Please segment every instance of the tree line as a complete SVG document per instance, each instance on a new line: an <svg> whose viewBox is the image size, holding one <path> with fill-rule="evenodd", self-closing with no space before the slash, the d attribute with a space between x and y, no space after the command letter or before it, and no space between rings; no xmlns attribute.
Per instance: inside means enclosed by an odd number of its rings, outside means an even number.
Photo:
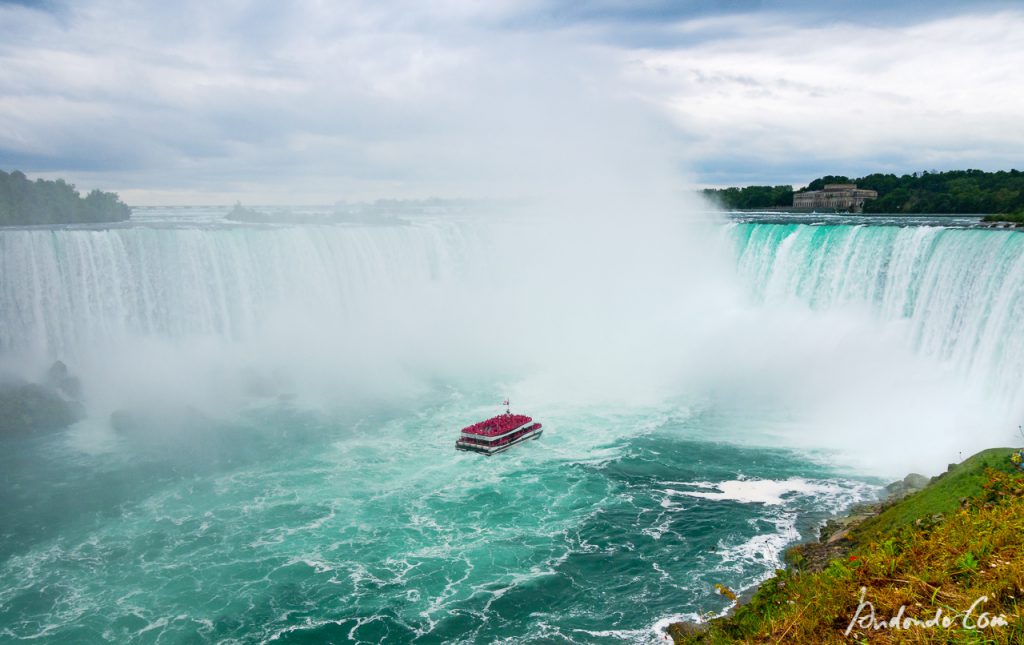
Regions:
<svg viewBox="0 0 1024 645"><path fill-rule="evenodd" d="M721 189L706 189L702 191L704 196L726 208L739 209L753 209L792 206L794 190L792 185L779 185L777 186L761 186L733 187Z"/></svg>
<svg viewBox="0 0 1024 645"><path fill-rule="evenodd" d="M87 223L124 221L130 218L131 209L121 201L116 194L94 190L82 197L73 184L68 184L63 179L51 180L38 179L31 181L20 171L9 172L0 171L0 225L21 225Z"/></svg>
<svg viewBox="0 0 1024 645"><path fill-rule="evenodd" d="M1024 172L1016 170L991 172L970 169L947 171L927 171L901 175L876 173L854 178L845 176L829 175L814 180L798 192L821 189L828 183L851 183L863 188L878 191L879 198L864 203L864 213L894 213L923 214L946 213L969 214L979 213L1010 214L1024 212ZM706 189L703 194L729 208L767 208L792 205L793 186L749 186L744 188Z"/></svg>

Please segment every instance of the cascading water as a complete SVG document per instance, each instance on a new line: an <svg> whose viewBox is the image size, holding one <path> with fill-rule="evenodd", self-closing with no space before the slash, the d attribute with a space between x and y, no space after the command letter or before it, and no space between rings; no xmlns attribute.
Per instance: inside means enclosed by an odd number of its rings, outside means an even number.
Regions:
<svg viewBox="0 0 1024 645"><path fill-rule="evenodd" d="M812 453L906 424L954 436L956 426L936 430L922 409L939 400L937 415L946 415L962 384L980 378L990 390L979 400L1011 407L1022 349L1011 333L1021 306L1019 236L996 232L913 228L725 224L725 252L702 233L649 222L549 222L436 217L401 226L228 226L216 221L184 224L178 213L158 211L123 228L0 231L0 362L27 377L59 357L82 377L89 418L62 433L1 440L0 534L0 640L150 642L155 640L486 642L650 642L652 625L670 615L694 617L727 607L713 585L744 589L774 572L786 543L811 535L826 516L873 494L875 484L831 465L858 463L845 452ZM505 394L546 425L543 439L489 459L454 452L455 430L489 413ZM943 365L952 375L891 395L877 373L879 354L900 385ZM859 454L875 457L880 449L869 442ZM783 435L792 449L768 448ZM942 444L929 463L950 455ZM745 405L766 398L778 408Z"/></svg>
<svg viewBox="0 0 1024 645"><path fill-rule="evenodd" d="M285 308L338 324L339 334L381 294L406 298L452 271L453 255L463 254L473 247L460 242L458 227L440 225L399 227L165 228L136 227L107 230L27 230L6 232L0 238L0 268L6 278L0 282L0 350L8 353L30 351L47 357L60 356L75 360L96 343L107 345L138 335L180 339L195 336L215 336L229 342L250 339L271 317Z"/></svg>
<svg viewBox="0 0 1024 645"><path fill-rule="evenodd" d="M820 226L743 223L730 227L737 249L739 268L757 298L768 304L799 300L820 311L848 306L866 306L882 321L903 322L908 343L916 352L951 364L963 381L991 392L993 404L1004 405L1007 411L1018 411L1024 402L1020 385L1024 377L1024 291L1024 236L1010 231L948 228L937 226Z"/></svg>
<svg viewBox="0 0 1024 645"><path fill-rule="evenodd" d="M101 230L25 230L4 232L0 245L0 364L28 378L59 358L83 375L87 404L105 414L123 405L147 405L158 399L206 408L238 403L253 376L289 381L293 395L319 394L320 401L372 386L390 396L401 396L411 384L405 375L434 356L430 339L444 333L445 317L471 322L474 314L452 298L468 264L485 271L472 230L453 222L437 221L425 225L368 227L348 226L267 227L197 226L139 226Z"/></svg>
<svg viewBox="0 0 1024 645"><path fill-rule="evenodd" d="M675 296L691 287L674 276L697 254L672 255L686 243L663 234L659 245L640 225L635 241L625 230L575 230L573 222L435 218L404 226L326 226L234 227L216 223L187 227L160 222L106 230L9 230L0 240L0 357L10 371L37 372L56 359L65 360L83 375L88 401L105 413L131 401L131 394L150 383L148 398L172 399L212 375L208 388L220 403L232 388L230 371L276 373L298 383L293 393L310 399L309 382L342 384L319 397L378 395L392 397L418 389L417 383L436 379L521 378L527 365L557 372L565 388L582 381L580 365L593 364L589 376L613 375L603 394L628 391L627 381L646 381L636 368L627 380L622 373L647 357L652 335L677 334L668 325L687 300ZM187 404L205 408L212 402L193 391ZM659 351L672 352L667 341Z"/></svg>

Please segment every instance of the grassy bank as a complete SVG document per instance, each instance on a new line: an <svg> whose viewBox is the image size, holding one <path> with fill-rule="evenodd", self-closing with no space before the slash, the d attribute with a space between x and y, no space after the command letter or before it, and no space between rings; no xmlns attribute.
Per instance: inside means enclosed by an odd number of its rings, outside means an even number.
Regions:
<svg viewBox="0 0 1024 645"><path fill-rule="evenodd" d="M829 554L836 556L819 563L803 555L814 548L795 547L788 556L791 566L762 585L752 599L727 617L698 626L675 624L668 629L676 643L1024 643L1024 474L1011 463L1012 449L991 449L975 455L934 480L925 489L888 506L832 538ZM1005 617L1006 626L990 624L997 615ZM927 625L940 611L938 625ZM919 625L904 619L919 619Z"/></svg>

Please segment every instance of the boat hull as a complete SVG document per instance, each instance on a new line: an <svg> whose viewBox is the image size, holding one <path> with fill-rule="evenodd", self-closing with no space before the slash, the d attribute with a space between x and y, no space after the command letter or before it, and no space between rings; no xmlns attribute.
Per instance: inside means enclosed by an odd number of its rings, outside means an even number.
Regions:
<svg viewBox="0 0 1024 645"><path fill-rule="evenodd" d="M543 432L543 427L538 427L537 429L527 432L511 441L498 445L488 445L471 443L460 440L456 442L456 449L459 450L479 453L488 456L502 452L516 445L532 439L538 439Z"/></svg>

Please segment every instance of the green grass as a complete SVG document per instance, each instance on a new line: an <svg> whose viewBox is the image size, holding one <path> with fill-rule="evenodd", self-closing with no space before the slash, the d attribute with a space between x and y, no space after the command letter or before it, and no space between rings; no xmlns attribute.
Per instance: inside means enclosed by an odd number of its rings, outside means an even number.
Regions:
<svg viewBox="0 0 1024 645"><path fill-rule="evenodd" d="M1015 468L1010 461L1013 448L993 448L978 453L956 465L924 489L905 498L859 525L852 531L855 541L864 542L911 524L919 519L926 520L937 514L944 514L957 510L962 498L973 498L980 494L987 479L985 472L986 467L1009 473Z"/></svg>
<svg viewBox="0 0 1024 645"><path fill-rule="evenodd" d="M702 632L679 625L670 626L669 633L677 643L898 643L1024 643L1024 473L1010 463L1011 449L991 449L967 459L920 492L898 502L855 529L853 550L844 557L831 560L822 571L781 570L730 616L710 621ZM862 587L879 620L888 620L904 608L906 617L928 620L941 608L946 616L965 612L979 597L986 596L983 612L1007 617L1008 625L984 630L964 629L961 616L948 629L911 626L903 630L874 630L855 624L848 637L844 634L858 608Z"/></svg>

